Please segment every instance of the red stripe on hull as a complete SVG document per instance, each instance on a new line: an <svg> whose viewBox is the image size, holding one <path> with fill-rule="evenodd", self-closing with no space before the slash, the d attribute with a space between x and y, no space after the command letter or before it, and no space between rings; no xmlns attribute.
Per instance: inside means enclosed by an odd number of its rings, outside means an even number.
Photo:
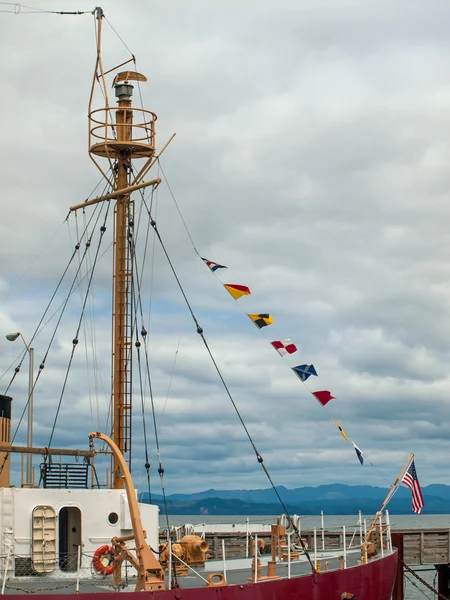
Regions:
<svg viewBox="0 0 450 600"><path fill-rule="evenodd" d="M113 592L57 594L49 596L45 594L32 594L33 598L49 597L53 600L69 600L73 598L85 600L99 600L99 594L106 600L136 600L137 595L144 597L150 596L155 600L341 600L344 592L353 594L357 600L390 600L392 593L397 567L397 550L394 553L370 563L332 572L264 582L257 584L235 585L211 588L183 588L151 593L137 592ZM17 600L30 600L30 594L23 595L14 595Z"/></svg>

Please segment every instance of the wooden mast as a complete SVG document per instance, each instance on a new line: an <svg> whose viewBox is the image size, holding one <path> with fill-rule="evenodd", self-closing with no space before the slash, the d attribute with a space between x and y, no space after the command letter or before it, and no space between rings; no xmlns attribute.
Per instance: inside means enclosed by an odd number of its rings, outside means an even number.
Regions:
<svg viewBox="0 0 450 600"><path fill-rule="evenodd" d="M97 57L89 103L89 155L107 181L112 184L112 193L85 203L86 205L114 198L114 240L112 318L112 438L131 471L132 405L132 347L133 325L131 299L133 283L133 204L130 194L132 190L160 183L159 179L146 183L134 175L132 165L134 159L145 159L145 163L138 172L147 172L155 152L155 114L142 108L135 109L132 105L133 86L128 81L146 81L146 77L132 70L115 74L113 85L118 103L114 120L108 97L108 87L106 83L101 54L101 29L103 14L102 8L96 8L97 38ZM114 453L113 458L113 488L124 488L122 461ZM94 92L98 83L100 85L105 105L101 108L93 109ZM105 171L96 158L108 159L109 169ZM70 208L76 210L82 206L78 205ZM118 67L107 71L115 71Z"/></svg>
<svg viewBox="0 0 450 600"><path fill-rule="evenodd" d="M115 209L114 275L113 322L113 438L123 455L127 457L129 467L131 470L131 420L132 398L131 373L131 347L132 325L130 299L130 293L132 286L133 268L127 236L128 225L132 220L129 194L125 194L117 198ZM128 85L129 90L124 91L125 97L119 97L119 107L116 113L116 121L117 141L125 143L125 148L119 151L116 164L117 174L116 191L128 187L128 174L131 170L131 149L126 144L131 138L131 125L132 121L131 98L127 96L127 92L132 93L132 86ZM119 463L114 455L114 488L123 488L123 480Z"/></svg>
<svg viewBox="0 0 450 600"><path fill-rule="evenodd" d="M399 474L396 479L394 483L391 487L380 508L377 512L367 532L365 540L367 542L373 531L381 514L384 509L399 486L402 480L404 475L409 467L414 457L414 453L411 453Z"/></svg>

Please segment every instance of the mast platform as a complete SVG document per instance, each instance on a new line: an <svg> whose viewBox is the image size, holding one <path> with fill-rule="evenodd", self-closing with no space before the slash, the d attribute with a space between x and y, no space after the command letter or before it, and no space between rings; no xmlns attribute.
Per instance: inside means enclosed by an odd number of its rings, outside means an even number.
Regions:
<svg viewBox="0 0 450 600"><path fill-rule="evenodd" d="M155 122L158 116L153 112L145 109L126 105L121 116L112 122L110 113L111 109L107 106L93 110L89 114L91 126L90 131L90 153L103 158L117 159L126 155L129 160L144 158L151 159L155 152Z"/></svg>

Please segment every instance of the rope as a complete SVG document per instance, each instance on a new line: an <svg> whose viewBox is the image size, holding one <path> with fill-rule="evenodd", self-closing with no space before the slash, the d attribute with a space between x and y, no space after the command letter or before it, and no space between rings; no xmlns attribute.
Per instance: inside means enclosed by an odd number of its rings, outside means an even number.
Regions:
<svg viewBox="0 0 450 600"><path fill-rule="evenodd" d="M135 270L136 274L132 281L132 309L134 309L133 319L134 323L134 329L136 336L136 340L135 345L137 352L138 367L142 415L143 433L145 453L145 466L147 474L147 484L150 504L151 502L150 469L146 424L145 417L144 389L143 385L141 359L139 332L137 321L138 308L136 302L142 307L141 303L139 275L136 267ZM136 259L135 244L131 224L129 224L128 235L127 237L128 241L132 264L135 265ZM146 331L142 326L141 334L145 337ZM137 294L135 288L137 286Z"/></svg>
<svg viewBox="0 0 450 600"><path fill-rule="evenodd" d="M93 14L92 11L60 11L41 9L37 7L26 6L19 3L7 2L0 2L0 5L9 6L14 7L10 10L0 10L0 12L5 13L9 13L17 15L22 14L47 14L70 15L76 15ZM29 10L21 10L24 8Z"/></svg>
<svg viewBox="0 0 450 600"><path fill-rule="evenodd" d="M201 256L196 247L192 237L187 226L177 202L173 192L167 179L161 164L159 157L158 157L157 161L165 182L172 198L181 220L195 252L200 258Z"/></svg>
<svg viewBox="0 0 450 600"><path fill-rule="evenodd" d="M167 405L168 400L170 393L172 383L175 371L176 363L178 355L180 344L180 338L179 338L176 351L174 357L172 368L170 376L167 390L164 404L163 409L161 413L161 418L160 423L164 418L165 412Z"/></svg>
<svg viewBox="0 0 450 600"><path fill-rule="evenodd" d="M158 471L163 498L165 516L167 529L170 536L170 526L168 512L167 499L164 482L164 468L162 463L159 439L156 415L152 383L150 372L148 350L148 344L144 343L146 361L147 376L149 387L149 395L150 399L153 423L158 464ZM140 307L141 314L142 316L142 304L141 300L139 275L137 275L138 298ZM150 481L150 464L146 453L146 470L147 468L148 481ZM142 324L141 336L146 340L147 332ZM138 338L136 344L138 351L138 358L140 354L140 342ZM138 337L138 328L136 328L136 334ZM174 576L176 581L177 576L175 571ZM143 200L146 207L146 204L144 198Z"/></svg>
<svg viewBox="0 0 450 600"><path fill-rule="evenodd" d="M158 160L158 166L160 169L173 201L182 223L189 238L194 251L196 255L202 258L196 247L180 208L162 167L159 157ZM387 478L376 466L370 459L364 451L363 455L364 459L373 467L378 474L390 488L391 484ZM317 399L306 383L306 382L297 377L301 382L309 393L317 402ZM328 418L335 422L333 417L330 413L328 406L321 406ZM264 329L259 328L261 334L269 344L271 342ZM242 308L237 300L236 305L241 312L246 316L248 315L247 311ZM216 273L212 271L212 273L223 288L224 285ZM288 368L291 373L293 372L292 367L280 356L281 359ZM352 438L348 437L348 443L355 444Z"/></svg>
<svg viewBox="0 0 450 600"><path fill-rule="evenodd" d="M72 350L65 376L57 409L53 425L48 444L50 448L53 437L61 406L63 397L67 383L69 373L72 363L76 347L78 343L78 336L80 331L91 286L93 277L98 260L98 257L101 245L106 228L105 224L108 216L108 211L107 209L104 220L103 225L100 229L100 236L94 260L94 267L91 272L80 317L75 337L72 342ZM85 254L86 254L90 246L90 237L86 244Z"/></svg>
<svg viewBox="0 0 450 600"><path fill-rule="evenodd" d="M256 456L257 461L261 466L282 507L284 512L287 516L290 525L299 537L301 545L308 560L314 575L316 571L311 558L298 530L290 516L288 511L264 463L264 459L258 451L255 444L226 383L212 353L206 339L202 328L197 320L172 263L158 230L157 225L149 213L149 217L151 220L151 224L157 236L170 267L196 327L197 332L201 338L225 390L229 398L241 424L248 438Z"/></svg>
<svg viewBox="0 0 450 600"><path fill-rule="evenodd" d="M69 292L63 304L60 315L43 359L40 364L37 375L11 440L11 444L13 444L20 428L24 416L37 383L45 366L45 363L52 345L58 328L77 279L78 273L85 256L90 245L90 238L88 239L84 254L71 285ZM79 241L75 246L71 257L62 274L54 292L29 342L30 347L41 329L42 323L63 281L72 262L77 254L81 245ZM27 351L24 351L22 359L18 367L16 367L15 372L5 392L7 393L18 372L23 361ZM0 467L0 474L2 473L9 455L7 452ZM83 238L86 233L87 226L82 235ZM92 215L89 222L93 219Z"/></svg>
<svg viewBox="0 0 450 600"><path fill-rule="evenodd" d="M127 50L130 54L134 61L135 57L134 55L131 51L125 42L118 33L106 17L106 16L103 15L103 17L110 27L115 34Z"/></svg>

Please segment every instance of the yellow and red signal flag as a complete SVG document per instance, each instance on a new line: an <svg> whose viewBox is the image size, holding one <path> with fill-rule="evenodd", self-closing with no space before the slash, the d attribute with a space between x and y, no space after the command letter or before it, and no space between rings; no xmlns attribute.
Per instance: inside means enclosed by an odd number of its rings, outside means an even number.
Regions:
<svg viewBox="0 0 450 600"><path fill-rule="evenodd" d="M292 343L290 339L283 340L276 340L271 342L271 344L280 355L281 356L288 354L292 354L297 351L297 347Z"/></svg>
<svg viewBox="0 0 450 600"><path fill-rule="evenodd" d="M273 323L274 321L273 317L270 314L264 313L260 314L248 314L248 317L253 321L256 326L260 329Z"/></svg>
<svg viewBox="0 0 450 600"><path fill-rule="evenodd" d="M324 406L332 399L335 399L335 397L331 395L330 391L325 390L313 392L312 393L321 405Z"/></svg>
<svg viewBox="0 0 450 600"><path fill-rule="evenodd" d="M332 418L333 421L336 425L340 431L342 436L346 441L350 441L345 432L342 428L339 423L336 419Z"/></svg>
<svg viewBox="0 0 450 600"><path fill-rule="evenodd" d="M230 294L236 300L243 296L244 295L251 295L250 289L246 286L237 284L223 284L225 288Z"/></svg>

